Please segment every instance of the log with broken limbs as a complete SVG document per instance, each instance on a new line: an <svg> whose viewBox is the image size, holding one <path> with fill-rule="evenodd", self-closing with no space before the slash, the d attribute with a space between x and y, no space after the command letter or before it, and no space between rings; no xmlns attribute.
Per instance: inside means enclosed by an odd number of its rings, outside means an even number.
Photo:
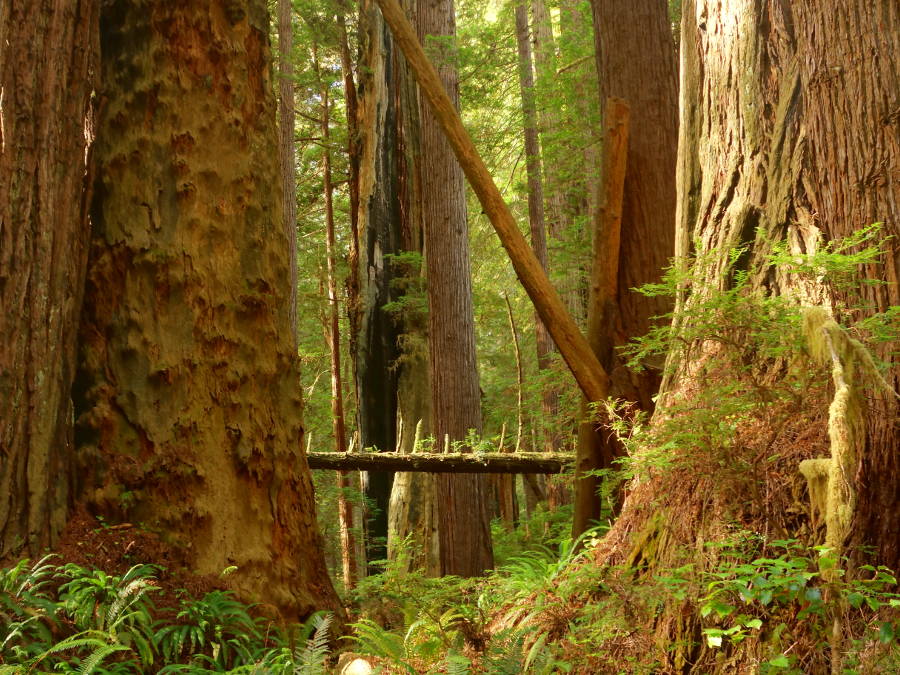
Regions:
<svg viewBox="0 0 900 675"><path fill-rule="evenodd" d="M559 453L422 453L403 454L394 452L365 452L353 453L311 452L306 455L310 469L420 472L435 473L471 473L556 474L565 471L574 461L574 455Z"/></svg>

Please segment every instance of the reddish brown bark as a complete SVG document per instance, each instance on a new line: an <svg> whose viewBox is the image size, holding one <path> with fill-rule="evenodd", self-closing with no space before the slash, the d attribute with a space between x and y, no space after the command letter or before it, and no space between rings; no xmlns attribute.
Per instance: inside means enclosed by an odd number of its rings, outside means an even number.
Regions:
<svg viewBox="0 0 900 675"><path fill-rule="evenodd" d="M476 356L464 175L443 132L432 111L424 101L420 111L422 163L422 201L428 289L432 432L441 448L448 441L463 441L470 431L481 433L480 394ZM442 517L439 528L441 574L478 576L493 565L487 483L483 476L439 476L437 483L437 493ZM431 49L444 87L457 108L459 100L456 66L449 57L450 51L439 49L431 38L455 38L455 12L452 0L422 0L418 3L417 18L420 41Z"/></svg>
<svg viewBox="0 0 900 675"><path fill-rule="evenodd" d="M623 99L631 110L629 142L625 183L618 288L610 342L614 347L646 333L650 329L652 317L664 314L671 309L671 303L663 297L648 298L631 290L646 283L658 281L662 271L675 253L675 173L678 130L677 89L677 68L666 0L592 0L597 64L601 102L612 96ZM651 410L660 380L657 370L638 374L624 368L611 353L604 362L613 380L611 395L638 402L643 410Z"/></svg>
<svg viewBox="0 0 900 675"><path fill-rule="evenodd" d="M882 222L887 251L879 264L860 271L866 278L881 280L886 284L863 284L853 291L835 291L839 303L849 306L861 305L863 309L850 315L856 319L900 305L900 98L900 6L892 0L856 0L835 6L804 0L796 3L792 16L796 33L802 111L807 139L801 147L807 153L802 184L806 189L794 199L808 201L803 211L821 231L825 241L841 238L871 223ZM869 392L865 442L856 478L859 499L848 549L859 552L862 546L874 546L879 561L895 570L900 568L900 520L885 515L900 511L900 426L897 422L900 409L897 399L886 391ZM900 360L894 341L877 345L876 355L890 364L885 376L894 391L900 391Z"/></svg>
<svg viewBox="0 0 900 675"><path fill-rule="evenodd" d="M88 239L86 153L93 136L91 96L97 64L98 1L42 2L35 0L5 0L0 6L0 265L0 513L0 558L23 551L34 555L53 543L65 522L70 501L71 467L73 449L70 388L74 374L77 327L82 301Z"/></svg>
<svg viewBox="0 0 900 675"><path fill-rule="evenodd" d="M900 170L897 119L900 66L900 9L892 0L854 0L836 5L805 0L793 3L720 3L709 0L687 0L683 5L677 240L679 257L699 253L703 266L700 288L683 287L675 315L675 330L689 320L705 289L728 289L732 283L728 261L734 247L747 247L739 263L765 271L749 278L752 289L809 304L825 305L846 323L898 304ZM805 488L798 461L831 453L826 425L831 379L826 370L820 374L824 395L804 390L796 402L779 402L767 411L767 418L781 416L784 423L767 429L761 443L756 428L745 431L734 448L712 448L723 460L696 461L689 470L670 471L634 484L618 521L596 552L602 564L628 564L652 573L688 561L702 566L710 563L708 541L732 540L735 521L762 537L795 538L817 545L815 528L809 529L809 513L796 515L766 505L794 503ZM856 497L850 536L843 544L846 554L897 569L900 564L900 522L884 515L896 512L900 502L898 403L891 394L871 389L865 393L864 438L856 437L857 470L844 473ZM806 276L764 264L774 242L782 242L793 255L807 254L872 222L883 222L886 252L879 262L860 268L849 289L835 288L826 277ZM673 350L656 426L672 404L716 383L697 377L698 365L710 357L708 345L696 344L688 357L683 349ZM722 656L697 640L666 655L666 670L707 672ZM658 622L656 640L672 644L699 629L699 619L685 616L681 603L666 610ZM841 668L839 651L818 650L807 655L809 673ZM893 388L900 386L900 363L893 343L875 347L888 366L884 374ZM778 380L786 371L778 364L761 360L750 362L756 382ZM746 444L756 443L763 461L745 457L737 476L732 453ZM732 661L733 668L752 667L752 647ZM697 452L697 448L678 448L680 458ZM889 283L872 285L863 282L875 278Z"/></svg>
<svg viewBox="0 0 900 675"><path fill-rule="evenodd" d="M320 90L321 102L321 133L323 152L323 190L325 206L327 276L327 286L329 307L327 329L330 357L330 366L332 401L332 425L336 453L346 453L348 449L344 410L344 404L341 365L339 302L337 291L336 251L330 135L330 108L331 104L328 87L323 85L315 45L313 45L314 67ZM338 510L344 587L349 590L355 586L357 578L354 541L352 533L353 523L352 506L344 493L351 485L348 471L338 471Z"/></svg>

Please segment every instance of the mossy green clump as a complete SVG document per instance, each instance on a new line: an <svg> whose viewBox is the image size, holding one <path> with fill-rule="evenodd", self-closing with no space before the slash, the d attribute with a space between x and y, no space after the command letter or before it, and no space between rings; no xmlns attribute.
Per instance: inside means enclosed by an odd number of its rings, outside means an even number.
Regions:
<svg viewBox="0 0 900 675"><path fill-rule="evenodd" d="M839 555L850 530L856 503L856 491L853 478L865 437L863 385L870 381L880 388L892 390L879 372L871 355L862 343L850 337L824 307L810 307L803 310L803 330L810 354L815 361L822 364L831 363L835 393L829 409L828 428L832 457L808 460L800 464L800 471L807 479L813 511L824 515L826 530L825 544L835 555Z"/></svg>

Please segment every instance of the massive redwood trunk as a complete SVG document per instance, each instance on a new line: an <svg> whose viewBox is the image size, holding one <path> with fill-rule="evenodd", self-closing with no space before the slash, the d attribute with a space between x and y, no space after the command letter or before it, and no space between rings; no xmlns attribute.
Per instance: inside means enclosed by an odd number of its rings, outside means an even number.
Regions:
<svg viewBox="0 0 900 675"><path fill-rule="evenodd" d="M34 0L5 0L0 6L0 558L23 551L34 555L53 543L65 522L70 501L72 446L72 409L70 390L75 368L75 346L86 266L88 230L85 190L88 148L93 136L91 96L97 64L96 36L99 1L41 2Z"/></svg>
<svg viewBox="0 0 900 675"><path fill-rule="evenodd" d="M806 153L793 201L799 206L808 199L805 222L820 229L824 242L843 237L868 224L882 221L887 251L880 264L861 271L865 278L888 282L860 286L863 309L846 317L853 321L900 304L900 6L893 0L856 0L833 7L810 0L797 1L793 14L797 42L796 63L799 67L800 95L805 128L799 130L798 147ZM900 568L900 520L884 516L900 511L900 407L896 398L886 391L869 393L865 440L855 480L859 493L849 546L852 551L863 545L875 547L877 559L894 569ZM900 390L900 357L896 349L898 337L895 324L894 340L877 345L876 354L890 365L885 377L895 392ZM857 304L843 292L834 292L838 303Z"/></svg>
<svg viewBox="0 0 900 675"><path fill-rule="evenodd" d="M678 256L699 255L704 269L694 285L684 285L676 313L676 329L689 329L705 293L732 288L735 268L763 272L750 278L751 289L825 307L846 324L899 304L900 158L898 135L900 76L900 9L893 0L853 0L837 5L805 0L789 3L687 1L683 4L677 235ZM653 573L686 553L694 561L710 561L697 544L727 537L738 523L765 536L798 537L811 544L822 544L806 515L786 509L806 487L796 467L801 459L831 455L827 432L828 402L834 393L827 370L816 371L803 353L805 377L818 376L795 396L769 398L763 435L744 428L731 446L714 446L701 452L722 453L725 461L692 462L690 470L666 471L635 485L618 522L597 551L603 562L624 562ZM856 439L857 466L843 474L856 497L849 536L842 550L856 557L862 544L874 549L874 562L897 568L900 563L900 523L887 515L900 507L900 434L897 399L873 387L865 393L864 437ZM858 269L855 283L839 289L816 275L804 276L761 264L778 241L794 254L810 253L873 222L882 222L886 253L879 261ZM716 375L708 367L715 353L709 342L679 349L664 387L665 398L653 426L667 424L677 401L696 401L714 415L731 397L703 402L702 393L727 376L740 379L749 368ZM675 608L661 616L659 630L668 631L665 639L695 640L696 648L673 651L671 665L685 671L704 658L695 624ZM779 360L751 362L754 380L773 390L790 373ZM887 363L886 379L895 390L900 384L900 366L895 341L874 348ZM679 447L676 463L700 457L697 447ZM819 653L807 672L823 672L828 665ZM734 259L727 250L744 245L747 252Z"/></svg>
<svg viewBox="0 0 900 675"><path fill-rule="evenodd" d="M685 3L683 10L682 128L679 155L678 253L685 256L694 240L705 248L751 244L751 261L769 252L772 241L786 240L793 251L810 253L871 223L882 221L887 251L879 264L859 270L859 283L848 290L815 283L804 283L797 275L775 274L756 283L804 302L831 304L837 318L850 323L899 303L900 235L900 156L897 127L900 84L900 9L893 1L853 1L836 8L809 1L763 8L747 2L716 10L699 1ZM900 564L900 522L882 515L895 512L900 502L900 428L897 424L897 400L888 393L870 392L864 445L854 480L859 494L851 544L874 546L881 563L896 567ZM900 360L886 343L875 350L890 366L885 375L895 391L900 383ZM880 279L884 284L863 284L863 279ZM731 83L728 72L739 74ZM853 42L852 54L844 48Z"/></svg>
<svg viewBox="0 0 900 675"><path fill-rule="evenodd" d="M341 612L326 570L316 523L311 476L303 455L298 363L290 325L287 242L283 222L266 4L261 0L198 3L105 1L101 30L105 107L96 144L97 178L89 272L81 334L82 350L76 406L80 468L86 496L97 510L144 524L185 549L195 572L213 574L236 565L231 583L245 599L261 600L295 619L322 607Z"/></svg>

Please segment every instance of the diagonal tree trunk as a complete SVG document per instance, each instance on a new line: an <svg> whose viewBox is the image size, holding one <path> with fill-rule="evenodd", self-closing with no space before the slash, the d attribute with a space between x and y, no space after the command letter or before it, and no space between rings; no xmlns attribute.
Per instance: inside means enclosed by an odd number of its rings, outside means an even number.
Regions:
<svg viewBox="0 0 900 675"><path fill-rule="evenodd" d="M71 499L73 440L70 390L75 370L76 338L87 260L89 181L86 177L94 116L91 100L98 57L96 40L99 0L82 0L63 3L5 0L0 6L0 308L0 486L0 558L22 552L34 555L53 543L64 525Z"/></svg>

